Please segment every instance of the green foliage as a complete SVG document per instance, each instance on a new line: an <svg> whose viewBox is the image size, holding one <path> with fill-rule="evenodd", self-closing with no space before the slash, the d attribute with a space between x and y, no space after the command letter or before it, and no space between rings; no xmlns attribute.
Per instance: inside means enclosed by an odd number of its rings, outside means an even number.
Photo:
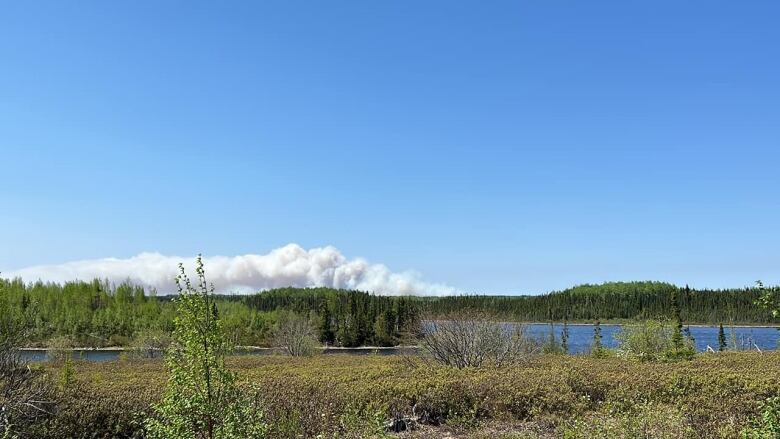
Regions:
<svg viewBox="0 0 780 439"><path fill-rule="evenodd" d="M760 308L769 311L773 319L780 317L780 288L776 287L767 287L760 281L756 281L756 290L759 292L759 296L755 302Z"/></svg>
<svg viewBox="0 0 780 439"><path fill-rule="evenodd" d="M4 288L9 305L14 312L25 315L29 323L28 344L42 346L55 337L67 337L77 346L98 347L129 341L136 332L147 329L156 329L168 332L172 330L174 308L170 303L159 300L153 295L147 295L143 288L126 283L114 285L101 281L84 282L78 281L59 284L41 282L26 284L19 279L9 280L0 278L0 283Z"/></svg>
<svg viewBox="0 0 780 439"><path fill-rule="evenodd" d="M6 292L10 312L29 316L30 328L27 344L31 346L46 346L52 338L65 337L75 346L86 347L126 346L134 348L147 345L149 334L171 334L176 313L175 296L156 296L154 291L147 293L143 288L127 283L116 285L101 281L84 282L76 281L63 284L41 283L26 284L18 279L10 280L0 279L0 283ZM213 296L224 332L232 344L248 346L271 346L279 312L289 310L302 315L317 314L317 338L330 345L338 344L349 347L374 344L383 345L397 344L407 328L416 324L419 299L404 297L382 297L363 292L322 288L305 289L295 288L284 288L247 296Z"/></svg>
<svg viewBox="0 0 780 439"><path fill-rule="evenodd" d="M71 386L74 380L74 373L73 360L68 356L63 362L60 368L58 376L58 383L60 390L64 390Z"/></svg>
<svg viewBox="0 0 780 439"><path fill-rule="evenodd" d="M742 439L771 439L780 437L780 397L773 397L766 400L762 406L761 415L753 420L750 426L744 429L741 433Z"/></svg>
<svg viewBox="0 0 780 439"><path fill-rule="evenodd" d="M550 323L548 332L546 340L542 344L542 352L546 354L563 354L565 353L562 347L563 343L559 343L555 331L554 327L552 323Z"/></svg>
<svg viewBox="0 0 780 439"><path fill-rule="evenodd" d="M763 292L757 288L718 290L705 290L681 289L671 284L659 282L612 282L598 285L581 285L561 291L537 296L459 296L421 299L423 310L429 314L443 314L460 309L477 309L496 314L507 320L534 322L571 320L579 322L627 320L665 319L671 315L671 294L677 291L681 320L691 323L714 324L724 321L732 321L736 324L756 324L773 322L772 317L753 304Z"/></svg>
<svg viewBox="0 0 780 439"><path fill-rule="evenodd" d="M397 338L393 326L392 317L386 312L378 316L374 324L374 339L377 346L394 346L397 342Z"/></svg>
<svg viewBox="0 0 780 439"><path fill-rule="evenodd" d="M327 345L331 345L335 343L336 339L336 335L333 329L333 318L330 311L330 306L324 301L320 303L319 308L320 321L318 329L320 342Z"/></svg>
<svg viewBox="0 0 780 439"><path fill-rule="evenodd" d="M593 438L608 439L641 438L666 439L676 439L680 438L697 439L702 436L690 425L681 409L664 405L649 403L642 403L624 411L610 412L597 412L575 420L564 423L559 432L560 436L565 439L589 439Z"/></svg>
<svg viewBox="0 0 780 439"><path fill-rule="evenodd" d="M524 365L508 368L456 369L433 364L410 367L402 358L375 356L318 356L307 358L268 356L229 358L228 365L241 375L242 388L256 386L268 426L268 438L372 438L380 418L386 423L395 418L411 417L420 424L447 425L476 426L499 422L541 426L546 438L557 437L575 418L584 424L576 437L587 437L587 431L633 432L643 425L647 427L648 436L612 435L618 437L732 439L760 413L759 403L780 392L780 353L730 353L697 356L693 361L673 363L655 362L643 363L614 358L600 359L581 356L544 356ZM142 431L133 414L146 411L161 398L166 376L162 361L114 363L75 363L76 377L54 419L43 425L45 432L32 436L41 439L65 439L87 437L139 438ZM451 430L445 429L426 437L442 437Z"/></svg>
<svg viewBox="0 0 780 439"><path fill-rule="evenodd" d="M569 352L569 346L568 342L569 338L569 329L568 324L566 320L564 320L564 322L561 335L561 349L563 354L568 354Z"/></svg>
<svg viewBox="0 0 780 439"><path fill-rule="evenodd" d="M405 331L417 324L422 299L414 297L390 297L373 295L365 292L324 288L280 288L244 298L243 303L257 311L290 310L302 315L314 312L319 313L318 326L320 342L348 347L368 345L393 345L398 343Z"/></svg>
<svg viewBox="0 0 780 439"><path fill-rule="evenodd" d="M671 302L672 320L674 325L671 337L672 349L679 351L683 349L685 342L683 336L683 324L678 296L678 292L676 289L671 292ZM686 285L686 293L689 293L690 289Z"/></svg>
<svg viewBox="0 0 780 439"><path fill-rule="evenodd" d="M608 349L603 346L603 341L602 330L600 325L600 321L597 320L594 325L594 333L592 342L591 347L591 355L596 358L606 358L614 355L612 350Z"/></svg>
<svg viewBox="0 0 780 439"><path fill-rule="evenodd" d="M50 414L54 399L53 390L47 376L37 368L30 367L20 355L20 349L25 343L29 327L26 312L15 310L10 306L4 285L0 282L0 434L3 438L34 437L29 430L42 421Z"/></svg>
<svg viewBox="0 0 780 439"><path fill-rule="evenodd" d="M265 426L261 421L261 415L256 404L239 391L236 385L236 376L225 366L225 356L233 349L224 335L215 304L210 297L213 291L206 282L202 261L199 255L196 267L199 284L197 288L193 287L182 266L176 280L180 294L176 300L177 315L174 321L173 345L165 357L169 375L168 384L162 402L154 406L155 415L145 421L149 439L184 439L199 438L210 439L255 438L264 436Z"/></svg>
<svg viewBox="0 0 780 439"><path fill-rule="evenodd" d="M233 345L270 346L280 311L290 310L302 315L317 314L317 338L323 343L348 347L367 345L396 345L407 336L410 328L417 327L418 315L441 316L466 309L478 309L503 320L520 321L546 321L637 320L668 318L671 314L671 294L677 294L680 318L689 323L768 323L774 321L771 314L753 304L758 301L767 308L778 302L776 289L768 289L760 285L750 289L714 291L682 289L661 282L619 282L597 285L583 285L550 294L535 296L383 297L364 292L326 288L281 288L247 296L216 296L212 298L217 307L225 334ZM126 283L114 285L104 281L24 284L20 279L0 279L11 313L25 316L29 323L28 346L45 346L51 338L66 336L78 347L135 346L145 343L134 340L150 332L171 334L176 311L175 296L157 296L155 291L146 291L139 286Z"/></svg>
<svg viewBox="0 0 780 439"><path fill-rule="evenodd" d="M621 356L642 361L668 361L690 359L695 355L695 348L692 342L681 337L679 341L674 337L678 330L665 322L654 320L631 324L623 325L615 337L619 344L618 352Z"/></svg>

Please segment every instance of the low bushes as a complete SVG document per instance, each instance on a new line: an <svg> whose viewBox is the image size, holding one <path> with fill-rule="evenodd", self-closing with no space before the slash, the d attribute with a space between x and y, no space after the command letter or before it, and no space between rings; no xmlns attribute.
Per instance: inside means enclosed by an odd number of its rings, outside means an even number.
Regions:
<svg viewBox="0 0 780 439"><path fill-rule="evenodd" d="M779 353L731 353L715 355L701 355L692 361L680 363L640 363L617 358L599 359L584 357L543 356L521 366L477 369L458 369L420 364L416 367L398 357L321 356L310 358L272 357L231 358L228 365L242 377L242 385L256 385L260 390L270 437L374 437L396 418L409 418L421 423L457 425L467 429L486 422L536 423L556 429L553 437L615 437L635 429L664 432L659 437L733 438L760 413L763 401L780 393ZM145 361L122 363L77 363L74 383L65 394L61 409L46 424L51 427L40 438L78 438L141 437L139 415L159 400L166 379L162 361ZM681 424L679 430L666 428L669 423Z"/></svg>
<svg viewBox="0 0 780 439"><path fill-rule="evenodd" d="M641 361L667 361L690 360L696 353L694 344L692 340L683 338L682 325L675 329L669 322L650 320L623 325L615 338L619 341L618 355Z"/></svg>
<svg viewBox="0 0 780 439"><path fill-rule="evenodd" d="M539 350L537 344L526 335L524 325L510 325L494 321L493 317L479 311L466 310L444 315L441 320L428 320L419 331L423 335L419 341L425 353L438 363L460 369L471 367L492 366L497 367L526 362Z"/></svg>

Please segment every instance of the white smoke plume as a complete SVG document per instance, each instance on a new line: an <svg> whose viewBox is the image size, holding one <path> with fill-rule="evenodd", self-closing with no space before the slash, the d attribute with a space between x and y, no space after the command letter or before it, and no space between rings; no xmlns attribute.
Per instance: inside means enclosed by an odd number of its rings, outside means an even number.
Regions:
<svg viewBox="0 0 780 439"><path fill-rule="evenodd" d="M372 264L361 258L348 259L338 250L331 246L307 250L296 244L289 244L264 255L251 254L229 257L219 256L203 258L207 279L220 293L250 293L278 287L315 287L319 286L361 290L383 295L447 295L460 293L457 289L441 284L423 282L416 272L393 273L383 264ZM3 273L3 277L19 277L28 282L38 281L62 283L75 280L105 279L117 283L128 280L155 289L161 294L175 292L174 278L178 272L178 263L183 262L190 274L194 264L194 257L167 256L157 253L142 253L126 259L109 258L77 261L54 265L35 266Z"/></svg>

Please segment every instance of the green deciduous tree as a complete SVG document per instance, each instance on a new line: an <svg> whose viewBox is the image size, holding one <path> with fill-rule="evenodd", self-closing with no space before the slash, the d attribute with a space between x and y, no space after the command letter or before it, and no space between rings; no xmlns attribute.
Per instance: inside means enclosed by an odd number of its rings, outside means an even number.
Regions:
<svg viewBox="0 0 780 439"><path fill-rule="evenodd" d="M236 384L236 376L226 367L225 358L232 348L224 334L218 317L216 305L212 299L213 287L207 285L202 261L199 255L196 264L198 286L194 288L180 263L180 273L176 279L180 295L177 299L177 316L174 321L173 343L165 358L169 374L168 383L162 402L154 407L155 415L147 420L145 424L149 439L219 439L260 438L264 436L265 428L257 402L239 390Z"/></svg>
<svg viewBox="0 0 780 439"><path fill-rule="evenodd" d="M30 368L21 356L19 349L25 345L28 328L23 313L15 312L9 305L4 289L4 285L0 282L0 437L4 438L31 437L28 432L34 425L50 415L53 407L54 393L48 378L39 370Z"/></svg>
<svg viewBox="0 0 780 439"><path fill-rule="evenodd" d="M741 432L741 437L745 439L753 439L776 438L780 437L780 397L775 396L766 400L762 408L761 414L758 418L754 419L752 425ZM780 318L780 287L768 288L760 281L756 281L756 288L762 293L756 303L760 307L770 312L773 318Z"/></svg>
<svg viewBox="0 0 780 439"><path fill-rule="evenodd" d="M690 359L696 354L692 341L683 339L681 349L677 344L675 336L677 329L676 325L660 321L650 320L648 321L623 325L620 330L615 336L619 343L619 353L626 357L643 361L670 361Z"/></svg>

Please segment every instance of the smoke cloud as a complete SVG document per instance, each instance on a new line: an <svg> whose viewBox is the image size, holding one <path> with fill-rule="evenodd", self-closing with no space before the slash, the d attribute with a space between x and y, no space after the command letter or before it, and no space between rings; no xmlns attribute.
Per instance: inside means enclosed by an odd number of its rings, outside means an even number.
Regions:
<svg viewBox="0 0 780 439"><path fill-rule="evenodd" d="M307 250L296 244L289 244L263 255L251 254L229 257L219 256L203 258L208 282L214 283L217 293L250 293L278 287L329 287L361 290L383 295L446 295L460 293L457 289L441 284L423 282L416 272L392 272L385 265L372 263L360 258L348 259L336 248L329 246ZM64 282L78 280L106 279L115 283L128 280L155 289L161 294L175 292L174 278L178 272L178 263L183 262L191 277L195 257L166 256L159 253L142 253L126 259L109 258L77 261L54 265L41 265L4 273L4 277L21 277L24 281Z"/></svg>

